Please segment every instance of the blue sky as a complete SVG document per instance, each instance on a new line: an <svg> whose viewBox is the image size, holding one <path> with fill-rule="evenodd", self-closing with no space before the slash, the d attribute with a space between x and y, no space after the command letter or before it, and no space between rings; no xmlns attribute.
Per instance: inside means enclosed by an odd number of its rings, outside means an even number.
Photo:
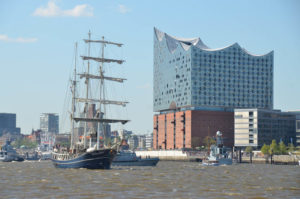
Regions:
<svg viewBox="0 0 300 199"><path fill-rule="evenodd" d="M17 126L22 128L22 133L30 133L32 128L39 128L39 113L50 112L59 113L63 121L62 113L65 109L65 98L74 57L74 43L86 38L87 33L90 29L94 37L99 38L103 35L109 40L125 43L119 55L127 62L121 67L122 74L129 80L124 84L122 95L131 103L126 107L127 115L131 122L124 127L140 134L152 131L153 39L153 26L175 37L200 37L205 44L212 48L219 48L238 42L242 47L255 54L264 54L274 49L274 109L291 110L300 109L300 64L299 60L300 54L300 1L287 0L215 1L187 0L183 1L161 0L142 1L138 0L125 0L113 1L75 0L71 1L61 0L26 0L22 1L14 0L0 0L0 67L1 71L0 84L0 112L17 113Z"/></svg>

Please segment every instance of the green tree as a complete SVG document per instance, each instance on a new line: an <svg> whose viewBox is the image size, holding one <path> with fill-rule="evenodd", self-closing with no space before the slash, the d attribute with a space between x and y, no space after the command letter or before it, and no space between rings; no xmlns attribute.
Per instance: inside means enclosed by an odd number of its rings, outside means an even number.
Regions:
<svg viewBox="0 0 300 199"><path fill-rule="evenodd" d="M252 146L247 146L245 150L247 153L252 153L253 151L253 150Z"/></svg>
<svg viewBox="0 0 300 199"><path fill-rule="evenodd" d="M36 142L32 142L30 139L24 138L23 139L19 139L13 142L12 145L12 146L16 148L20 148L21 146L25 146L25 147L30 149L35 148L37 147L37 143Z"/></svg>
<svg viewBox="0 0 300 199"><path fill-rule="evenodd" d="M273 139L271 144L270 147L269 151L270 155L279 154L280 150L279 149L279 145L278 147L277 143L275 139Z"/></svg>
<svg viewBox="0 0 300 199"><path fill-rule="evenodd" d="M279 150L280 154L286 154L287 152L287 150L285 145L283 141L282 140L279 144Z"/></svg>
<svg viewBox="0 0 300 199"><path fill-rule="evenodd" d="M289 143L288 146L288 151L290 152L294 152L296 149L294 145L292 144L294 143Z"/></svg>
<svg viewBox="0 0 300 199"><path fill-rule="evenodd" d="M269 149L270 149L269 145L264 144L262 148L261 147L261 152L265 155L269 155Z"/></svg>

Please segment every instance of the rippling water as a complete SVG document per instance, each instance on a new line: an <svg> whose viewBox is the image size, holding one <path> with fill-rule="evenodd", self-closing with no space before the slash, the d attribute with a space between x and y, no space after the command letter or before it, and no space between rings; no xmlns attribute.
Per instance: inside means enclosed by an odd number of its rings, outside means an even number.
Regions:
<svg viewBox="0 0 300 199"><path fill-rule="evenodd" d="M214 167L202 166L198 163L192 162L176 162L162 161L155 167L136 167L128 168L120 167L109 170L64 169L55 169L50 161L42 162L20 162L4 163L0 162L0 198L300 198L300 166L265 165L263 164L242 164L238 165Z"/></svg>

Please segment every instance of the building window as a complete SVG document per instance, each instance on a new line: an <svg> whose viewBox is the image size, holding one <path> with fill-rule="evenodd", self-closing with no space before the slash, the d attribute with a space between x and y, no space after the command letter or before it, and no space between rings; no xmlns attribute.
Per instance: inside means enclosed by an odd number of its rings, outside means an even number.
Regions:
<svg viewBox="0 0 300 199"><path fill-rule="evenodd" d="M253 112L251 110L249 113L249 117L253 117Z"/></svg>
<svg viewBox="0 0 300 199"><path fill-rule="evenodd" d="M300 130L300 120L298 121L297 122L297 128L296 126L297 130Z"/></svg>

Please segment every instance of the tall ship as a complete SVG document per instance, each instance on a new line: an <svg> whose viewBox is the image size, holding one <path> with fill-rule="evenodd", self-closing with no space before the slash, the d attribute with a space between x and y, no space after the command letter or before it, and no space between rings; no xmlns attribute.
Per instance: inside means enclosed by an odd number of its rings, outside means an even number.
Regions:
<svg viewBox="0 0 300 199"><path fill-rule="evenodd" d="M105 142L107 129L108 125L112 123L118 123L125 124L130 120L107 118L106 107L109 105L125 106L129 102L121 101L117 101L110 99L106 99L107 94L107 90L105 87L105 82L108 81L122 83L127 79L122 78L107 76L105 72L106 66L107 63L116 64L123 64L124 60L108 58L104 58L104 51L106 46L110 45L118 47L122 47L123 44L105 40L103 36L101 40L91 39L91 34L89 31L88 35L88 39L83 39L88 48L87 56L81 56L84 64L83 72L77 73L76 63L77 57L77 42L75 46L75 60L73 77L71 81L71 86L72 102L70 114L71 124L71 135L70 148L64 148L57 146L54 147L51 159L55 167L60 168L76 168L99 169L110 169L112 161L116 154L116 148ZM92 43L94 45L101 46L101 56L92 56L90 52ZM84 83L83 85L84 91L80 93L77 88L80 86L80 83ZM95 63L97 68L92 68L91 62ZM100 139L102 140L100 144Z"/></svg>

